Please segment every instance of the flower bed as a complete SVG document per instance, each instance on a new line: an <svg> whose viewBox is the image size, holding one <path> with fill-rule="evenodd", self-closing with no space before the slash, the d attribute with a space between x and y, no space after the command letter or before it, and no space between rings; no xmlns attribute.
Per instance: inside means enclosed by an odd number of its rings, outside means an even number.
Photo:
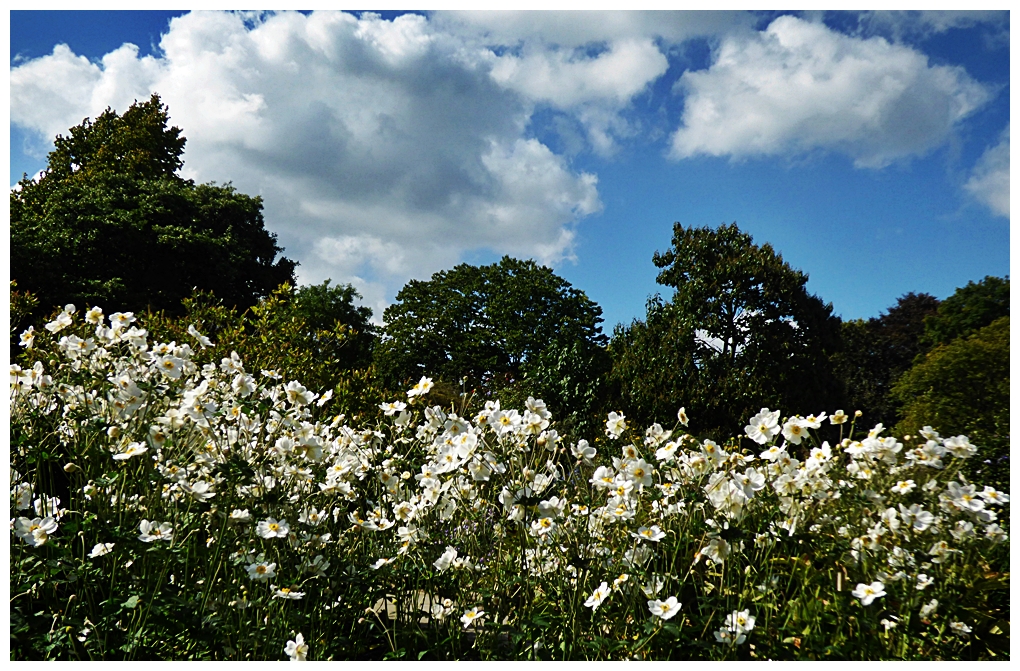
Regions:
<svg viewBox="0 0 1020 671"><path fill-rule="evenodd" d="M687 435L684 409L671 430L656 424L638 433L615 411L595 444L561 438L543 401L531 399L519 410L488 401L472 409L430 406L431 379L424 378L401 398L381 405L380 422L358 425L330 412L331 392L321 395L271 371L249 371L237 354L214 362L202 356L209 339L192 326L193 343L155 343L131 313L77 312L70 306L42 330L23 333L22 342L38 359L33 367L11 367L12 552L12 658L114 659L538 658L542 659L905 658L1008 658L1008 494L964 481L958 467L978 451L964 436L942 437L928 427L917 436L887 437L881 425L862 433L843 411L786 417L766 407L724 445Z"/></svg>

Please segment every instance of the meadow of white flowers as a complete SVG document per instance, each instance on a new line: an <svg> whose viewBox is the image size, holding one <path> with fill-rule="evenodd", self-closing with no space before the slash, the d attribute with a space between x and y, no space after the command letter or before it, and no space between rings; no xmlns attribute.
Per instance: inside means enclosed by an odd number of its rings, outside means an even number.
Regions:
<svg viewBox="0 0 1020 671"><path fill-rule="evenodd" d="M373 658L931 658L1008 657L1008 494L964 480L959 465L979 451L965 436L942 437L928 427L917 436L889 437L881 425L855 434L855 418L840 411L801 416L764 408L725 445L687 435L683 407L672 430L656 424L637 432L622 413L611 412L596 443L561 438L541 399L514 410L491 400L456 408L429 405L429 378L381 407L380 422L358 424L330 411L331 391L321 395L272 371L247 370L239 356L203 361L209 339L192 326L190 343L155 343L132 313L79 312L71 305L39 332L29 328L20 339L36 363L11 367L11 564L12 658L310 659Z"/></svg>

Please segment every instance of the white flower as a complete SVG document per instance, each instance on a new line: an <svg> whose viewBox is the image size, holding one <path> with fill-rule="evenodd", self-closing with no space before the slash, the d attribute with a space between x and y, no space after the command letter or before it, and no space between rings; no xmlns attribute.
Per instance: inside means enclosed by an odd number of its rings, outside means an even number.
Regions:
<svg viewBox="0 0 1020 671"><path fill-rule="evenodd" d="M606 424L606 434L613 438L619 438L626 429L625 417L622 413L610 412Z"/></svg>
<svg viewBox="0 0 1020 671"><path fill-rule="evenodd" d="M748 609L741 611L734 611L727 615L725 625L729 631L737 633L743 633L750 632L754 627L756 619L755 616L750 615Z"/></svg>
<svg viewBox="0 0 1020 671"><path fill-rule="evenodd" d="M137 320L132 312L121 313L123 312L116 312L110 315L110 320L111 326L115 331L126 327L133 322Z"/></svg>
<svg viewBox="0 0 1020 671"><path fill-rule="evenodd" d="M158 540L163 540L168 541L172 540L173 527L170 522L159 523L143 519L139 526L140 534L138 538L144 542L152 542Z"/></svg>
<svg viewBox="0 0 1020 671"><path fill-rule="evenodd" d="M383 566L392 563L394 560L394 558L380 558L373 564L371 566L372 569L377 570Z"/></svg>
<svg viewBox="0 0 1020 671"><path fill-rule="evenodd" d="M52 517L30 519L21 517L15 522L15 531L24 542L30 546L37 547L45 544L49 536L57 531L58 526L56 521Z"/></svg>
<svg viewBox="0 0 1020 671"><path fill-rule="evenodd" d="M930 577L925 574L919 574L917 577L917 581L916 590L923 590L934 583L934 579Z"/></svg>
<svg viewBox="0 0 1020 671"><path fill-rule="evenodd" d="M444 572L449 569L451 565L457 557L457 550L451 546L447 546L445 552L433 564L440 573Z"/></svg>
<svg viewBox="0 0 1020 671"><path fill-rule="evenodd" d="M148 451L148 447L144 443L138 442L131 442L124 452L122 452L113 454L112 458L115 460L121 460L121 461L129 459L134 456L142 454Z"/></svg>
<svg viewBox="0 0 1020 671"><path fill-rule="evenodd" d="M303 598L306 592L298 592L286 587L278 587L272 584L271 589L274 590L273 598L278 598L286 600L297 600Z"/></svg>
<svg viewBox="0 0 1020 671"><path fill-rule="evenodd" d="M779 415L779 411L771 411L767 408L762 408L760 412L750 419L749 423L745 428L746 435L752 440L760 444L765 444L780 432L780 428L778 424Z"/></svg>
<svg viewBox="0 0 1020 671"><path fill-rule="evenodd" d="M734 633L724 627L713 633L717 641L721 643L732 645L738 645L746 641L746 634L742 633Z"/></svg>
<svg viewBox="0 0 1020 671"><path fill-rule="evenodd" d="M313 526L317 526L327 517L327 510L318 510L313 507L302 510L302 511L299 515L299 522Z"/></svg>
<svg viewBox="0 0 1020 671"><path fill-rule="evenodd" d="M262 582L265 582L276 576L275 568L277 563L254 562L246 566L250 579Z"/></svg>
<svg viewBox="0 0 1020 671"><path fill-rule="evenodd" d="M416 396L421 396L427 394L434 385L433 380L423 376L418 383L413 386L407 393L408 398L412 398Z"/></svg>
<svg viewBox="0 0 1020 671"><path fill-rule="evenodd" d="M484 615L484 611L476 607L466 610L460 619L461 619L465 629Z"/></svg>
<svg viewBox="0 0 1020 671"><path fill-rule="evenodd" d="M955 437L949 438L944 440L943 444L946 450L953 456L959 458L968 458L977 453L977 448L969 442L968 436L960 435Z"/></svg>
<svg viewBox="0 0 1020 671"><path fill-rule="evenodd" d="M868 585L860 582L852 593L853 596L859 598L863 606L869 606L875 599L886 595L883 583L876 581Z"/></svg>
<svg viewBox="0 0 1020 671"><path fill-rule="evenodd" d="M798 446L807 434L807 428L802 419L798 416L794 416L785 423L782 430L783 436L791 443Z"/></svg>
<svg viewBox="0 0 1020 671"><path fill-rule="evenodd" d="M986 485L982 491L977 494L984 500L986 504L1001 504L1009 502L1010 498L1008 494L996 490L992 487Z"/></svg>
<svg viewBox="0 0 1020 671"><path fill-rule="evenodd" d="M953 631L955 633L959 635L965 635L969 634L973 630L969 626L962 622L956 621L950 623L950 627Z"/></svg>
<svg viewBox="0 0 1020 671"><path fill-rule="evenodd" d="M285 519L279 521L271 517L259 522L257 526L257 532L259 536L265 539L278 538L286 538L290 532L289 527Z"/></svg>
<svg viewBox="0 0 1020 671"><path fill-rule="evenodd" d="M678 411L677 416L679 421L683 426L687 426L689 420L684 407L681 407Z"/></svg>
<svg viewBox="0 0 1020 671"><path fill-rule="evenodd" d="M607 582L603 581L600 586L596 589L586 601L584 606L592 608L594 612L604 601L609 596L611 592Z"/></svg>
<svg viewBox="0 0 1020 671"><path fill-rule="evenodd" d="M88 556L91 558L96 558L107 554L111 552L115 544L113 543L97 543Z"/></svg>
<svg viewBox="0 0 1020 671"><path fill-rule="evenodd" d="M916 487L914 480L899 480L890 490L893 494L905 495L913 491Z"/></svg>
<svg viewBox="0 0 1020 671"><path fill-rule="evenodd" d="M670 596L665 601L655 600L649 600L647 603L650 613L664 620L668 620L678 613L682 605L677 600L675 596Z"/></svg>
<svg viewBox="0 0 1020 671"><path fill-rule="evenodd" d="M723 538L711 538L708 545L702 548L696 555L696 560L703 556L715 564L722 564L728 556L731 550L730 545Z"/></svg>
<svg viewBox="0 0 1020 671"><path fill-rule="evenodd" d="M285 647L285 653L290 657L290 661L306 661L309 650L309 646L305 642L302 634L298 633L294 640L289 640Z"/></svg>
<svg viewBox="0 0 1020 671"><path fill-rule="evenodd" d="M836 412L829 416L830 423L834 425L839 425L845 423L849 417L843 412L844 411L840 409L836 411Z"/></svg>
<svg viewBox="0 0 1020 671"><path fill-rule="evenodd" d="M938 599L933 599L926 604L922 606L919 613L922 618L926 618L930 615L935 612L939 604Z"/></svg>
<svg viewBox="0 0 1020 671"><path fill-rule="evenodd" d="M575 458L582 459L589 461L593 459L596 455L596 449L589 445L588 441L582 439L577 442L576 445L571 446L571 452Z"/></svg>
<svg viewBox="0 0 1020 671"><path fill-rule="evenodd" d="M233 509L229 516L230 521L235 522L247 521L251 518L250 513L247 509Z"/></svg>
<svg viewBox="0 0 1020 671"><path fill-rule="evenodd" d="M103 312L101 308L96 306L97 307L91 307L86 313L85 318L87 322L96 325L101 324L103 320Z"/></svg>
<svg viewBox="0 0 1020 671"><path fill-rule="evenodd" d="M213 343L209 339L209 338L199 333L195 326L193 324L188 326L188 334L195 338L203 348L208 347L212 347Z"/></svg>
<svg viewBox="0 0 1020 671"><path fill-rule="evenodd" d="M66 312L62 312L53 320L45 325L46 330L56 333L71 325L73 321L71 315Z"/></svg>
<svg viewBox="0 0 1020 671"><path fill-rule="evenodd" d="M31 349L33 345L35 336L34 326L29 326L27 330L23 331L20 335L20 346L24 347L27 349Z"/></svg>
<svg viewBox="0 0 1020 671"><path fill-rule="evenodd" d="M316 402L317 407L321 407L333 397L333 390L329 388Z"/></svg>
<svg viewBox="0 0 1020 671"><path fill-rule="evenodd" d="M399 401L381 403L379 407L381 408L386 416L392 416L397 413L403 411L406 407L406 403Z"/></svg>
<svg viewBox="0 0 1020 671"><path fill-rule="evenodd" d="M631 536L637 538L657 542L667 535L656 525L653 525L650 527L640 527L636 533L632 531Z"/></svg>
<svg viewBox="0 0 1020 671"><path fill-rule="evenodd" d="M296 381L291 381L286 385L284 389L286 393L288 401L293 404L299 406L311 403L315 395L309 391L302 385Z"/></svg>

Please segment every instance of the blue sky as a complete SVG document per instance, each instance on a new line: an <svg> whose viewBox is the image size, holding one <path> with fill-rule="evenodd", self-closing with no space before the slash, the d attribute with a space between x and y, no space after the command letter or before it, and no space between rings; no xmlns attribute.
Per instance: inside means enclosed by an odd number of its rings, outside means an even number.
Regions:
<svg viewBox="0 0 1020 671"><path fill-rule="evenodd" d="M378 315L405 282L463 262L487 263L507 254L544 261L603 307L607 329L643 315L646 298L659 290L651 255L669 246L673 221L704 227L734 222L810 276L809 287L845 318L874 317L910 290L944 298L969 281L1009 273L1009 15L977 12L814 13L441 13L407 16L333 13L240 15L211 12L47 12L11 11L11 184L42 169L53 136L110 106L118 111L157 90L187 138L184 174L199 181L227 182L265 199L267 225L299 265L301 282L353 282Z"/></svg>

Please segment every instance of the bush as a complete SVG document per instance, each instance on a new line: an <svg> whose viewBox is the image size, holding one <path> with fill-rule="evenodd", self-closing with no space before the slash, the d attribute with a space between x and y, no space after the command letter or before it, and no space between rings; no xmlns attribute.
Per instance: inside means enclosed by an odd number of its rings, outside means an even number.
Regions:
<svg viewBox="0 0 1020 671"><path fill-rule="evenodd" d="M925 425L947 435L967 434L986 447L984 457L969 464L966 472L971 476L998 487L1008 486L1010 470L1009 355L1009 316L1000 318L969 336L960 338L935 348L900 378L892 393L903 404L902 419L895 429L899 432L917 434Z"/></svg>
<svg viewBox="0 0 1020 671"><path fill-rule="evenodd" d="M242 358L213 351L197 328L172 344L150 337L148 322L93 309L84 316L62 312L28 341L35 365L11 368L11 659L460 659L887 659L1008 658L1008 495L959 480L960 468L976 449L964 438L922 440L882 437L881 426L859 437L843 415L786 418L765 409L723 445L689 436L681 424L636 431L613 412L595 445L562 441L543 402L530 398L519 411L490 402L473 417L427 404L433 383L425 377L398 399L383 404L381 422L353 422L333 415L332 400L291 379L259 374Z"/></svg>

